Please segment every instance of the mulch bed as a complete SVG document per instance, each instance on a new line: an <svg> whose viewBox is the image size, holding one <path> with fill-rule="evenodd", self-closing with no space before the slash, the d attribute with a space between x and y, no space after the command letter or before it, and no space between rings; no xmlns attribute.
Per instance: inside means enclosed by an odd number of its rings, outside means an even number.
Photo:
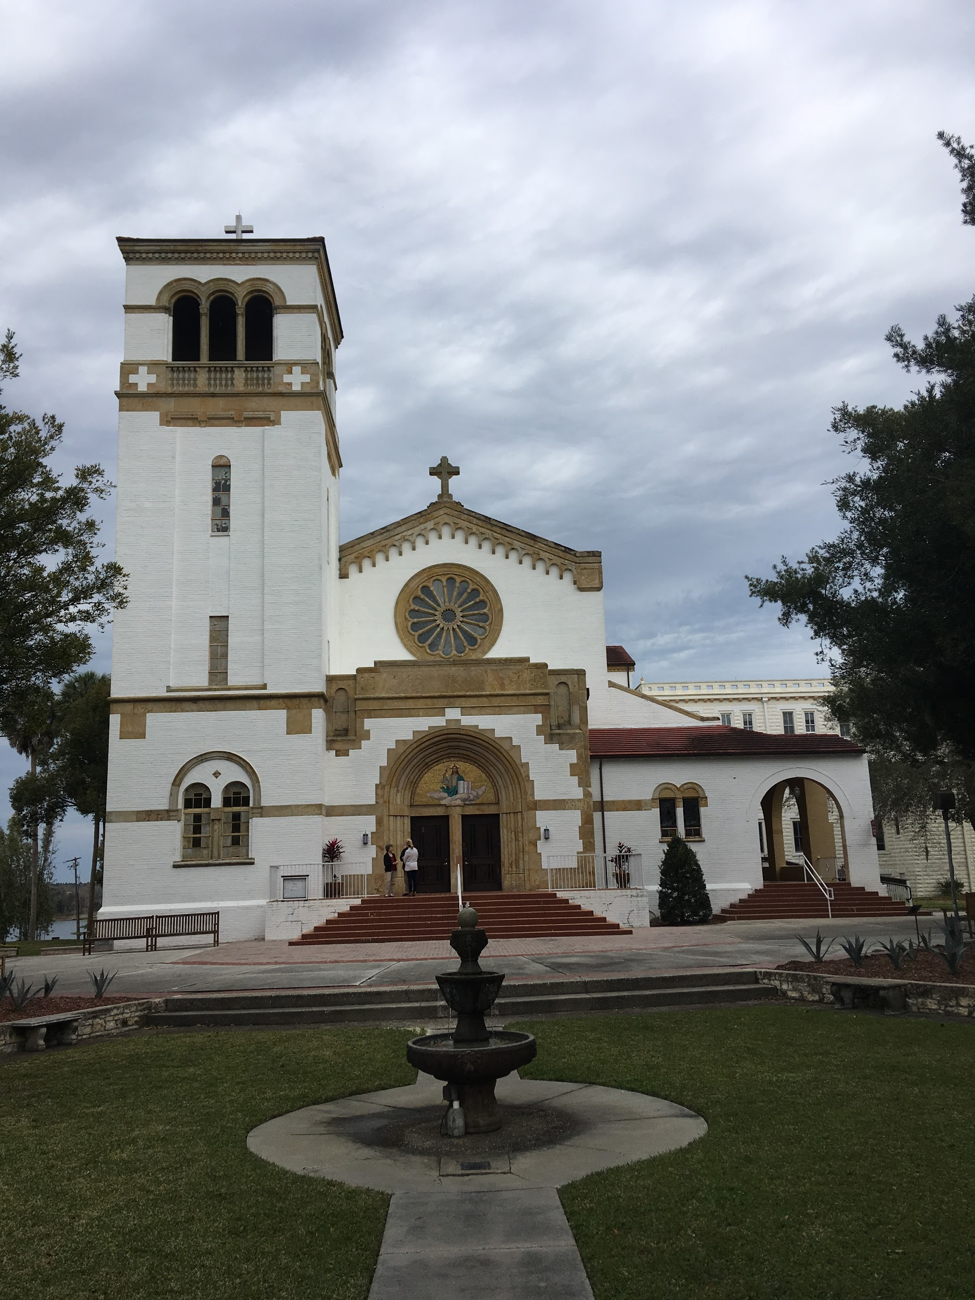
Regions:
<svg viewBox="0 0 975 1300"><path fill-rule="evenodd" d="M63 997L51 996L47 998L41 996L33 998L19 1011L14 1009L6 997L0 1005L0 1023L14 1020L34 1018L40 1016L107 1006L107 1005L133 1001L133 996L118 994L98 998L87 996Z"/></svg>
<svg viewBox="0 0 975 1300"><path fill-rule="evenodd" d="M921 951L913 961L903 959L901 969L895 969L886 953L871 954L864 959L862 965L858 967L849 958L843 957L834 960L831 955L826 961L794 960L780 965L775 969L836 976L851 976L928 983L975 985L975 949L969 947L960 963L958 976L951 974L945 961L938 954Z"/></svg>

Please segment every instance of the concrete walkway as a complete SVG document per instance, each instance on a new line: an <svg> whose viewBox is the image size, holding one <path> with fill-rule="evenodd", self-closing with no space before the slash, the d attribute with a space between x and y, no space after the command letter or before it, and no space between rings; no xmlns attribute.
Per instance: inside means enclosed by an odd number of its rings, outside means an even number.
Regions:
<svg viewBox="0 0 975 1300"><path fill-rule="evenodd" d="M118 970L111 993L158 996L169 993L358 986L389 986L432 982L436 973L457 960L446 941L292 948L283 942L246 941L202 948L171 948L152 953L133 951L98 952L84 958L78 950L13 960L15 973L35 983L46 973L59 975L59 993L77 994L90 992L89 970ZM873 945L891 935L903 939L915 937L913 920L864 918L835 921L758 921L685 928L651 927L620 936L502 940L490 942L490 967L505 972L509 980L586 977L603 974L675 973L713 969L771 967L788 960L808 957L795 935L813 938L818 927L826 936L865 935ZM934 918L921 918L922 928L938 933ZM839 955L837 942L831 955Z"/></svg>
<svg viewBox="0 0 975 1300"><path fill-rule="evenodd" d="M593 1295L582 1261L555 1189L484 1191L460 1196L448 1192L396 1193L391 1198L380 1255L368 1300L433 1300L436 1296L458 1300L523 1300L553 1296L565 1300L592 1300Z"/></svg>
<svg viewBox="0 0 975 1300"><path fill-rule="evenodd" d="M661 1098L595 1085L521 1078L516 1073L497 1081L497 1097L505 1111L505 1126L495 1133L457 1139L438 1137L443 1110L442 1084L420 1072L415 1084L311 1106L271 1119L248 1133L247 1146L255 1155L305 1176L322 1177L393 1193L369 1300L529 1300L557 1296L562 1300L591 1300L592 1292L555 1188L594 1172L678 1149L706 1135L707 1125L699 1115Z"/></svg>

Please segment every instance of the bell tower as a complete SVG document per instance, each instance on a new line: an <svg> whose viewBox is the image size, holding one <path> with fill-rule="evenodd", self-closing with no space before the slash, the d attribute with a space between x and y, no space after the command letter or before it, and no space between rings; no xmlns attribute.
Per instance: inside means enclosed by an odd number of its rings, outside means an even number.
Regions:
<svg viewBox="0 0 975 1300"><path fill-rule="evenodd" d="M239 217L223 239L118 239L126 267L124 360L120 368L117 557L128 575L129 605L116 616L113 649L113 706L103 917L141 907L185 911L189 897L218 906L232 933L262 935L269 862L319 858L323 799L324 695L338 574L339 452L334 361L342 330L324 239L255 239ZM236 815L224 814L224 793L232 786ZM188 820L190 785L198 811ZM193 865L192 884L180 868Z"/></svg>

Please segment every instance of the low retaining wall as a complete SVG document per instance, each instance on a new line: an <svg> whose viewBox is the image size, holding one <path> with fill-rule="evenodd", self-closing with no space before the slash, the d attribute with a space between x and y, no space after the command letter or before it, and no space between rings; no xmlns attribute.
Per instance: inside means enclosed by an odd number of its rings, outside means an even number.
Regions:
<svg viewBox="0 0 975 1300"><path fill-rule="evenodd" d="M264 939L269 940L296 940L302 933L339 915L361 901L357 898L337 899L273 900L266 904Z"/></svg>
<svg viewBox="0 0 975 1300"><path fill-rule="evenodd" d="M592 889L557 890L558 895L626 928L644 928L649 926L651 917L647 891L643 889L606 890Z"/></svg>
<svg viewBox="0 0 975 1300"><path fill-rule="evenodd" d="M917 983L909 981L890 980L875 982L906 989L906 1009L909 1013L942 1014L975 1018L975 986L967 985ZM774 985L787 999L835 1005L830 986L844 982L844 976L771 969L757 971L759 983Z"/></svg>
<svg viewBox="0 0 975 1300"><path fill-rule="evenodd" d="M165 1006L165 998L137 1000L78 1010L78 1040L95 1037L112 1036L144 1026L148 1013L162 1011ZM21 1037L12 1027L11 1022L1 1022L0 1027L0 1055L21 1051ZM38 1008L43 1005L36 1000L24 1009L21 1019L28 1019L44 1012Z"/></svg>

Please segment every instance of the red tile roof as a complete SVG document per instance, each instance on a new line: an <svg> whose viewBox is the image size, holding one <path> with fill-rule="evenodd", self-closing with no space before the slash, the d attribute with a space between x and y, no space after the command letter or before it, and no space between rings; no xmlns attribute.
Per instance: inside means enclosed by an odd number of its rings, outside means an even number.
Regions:
<svg viewBox="0 0 975 1300"><path fill-rule="evenodd" d="M631 669L635 667L635 661L622 645L606 645L606 653L607 667L613 667Z"/></svg>
<svg viewBox="0 0 975 1300"><path fill-rule="evenodd" d="M781 754L786 755L813 754L859 754L865 752L862 747L851 741L830 733L771 734L726 726L704 725L676 727L592 729L590 733L590 752L593 757L688 755L692 756Z"/></svg>

